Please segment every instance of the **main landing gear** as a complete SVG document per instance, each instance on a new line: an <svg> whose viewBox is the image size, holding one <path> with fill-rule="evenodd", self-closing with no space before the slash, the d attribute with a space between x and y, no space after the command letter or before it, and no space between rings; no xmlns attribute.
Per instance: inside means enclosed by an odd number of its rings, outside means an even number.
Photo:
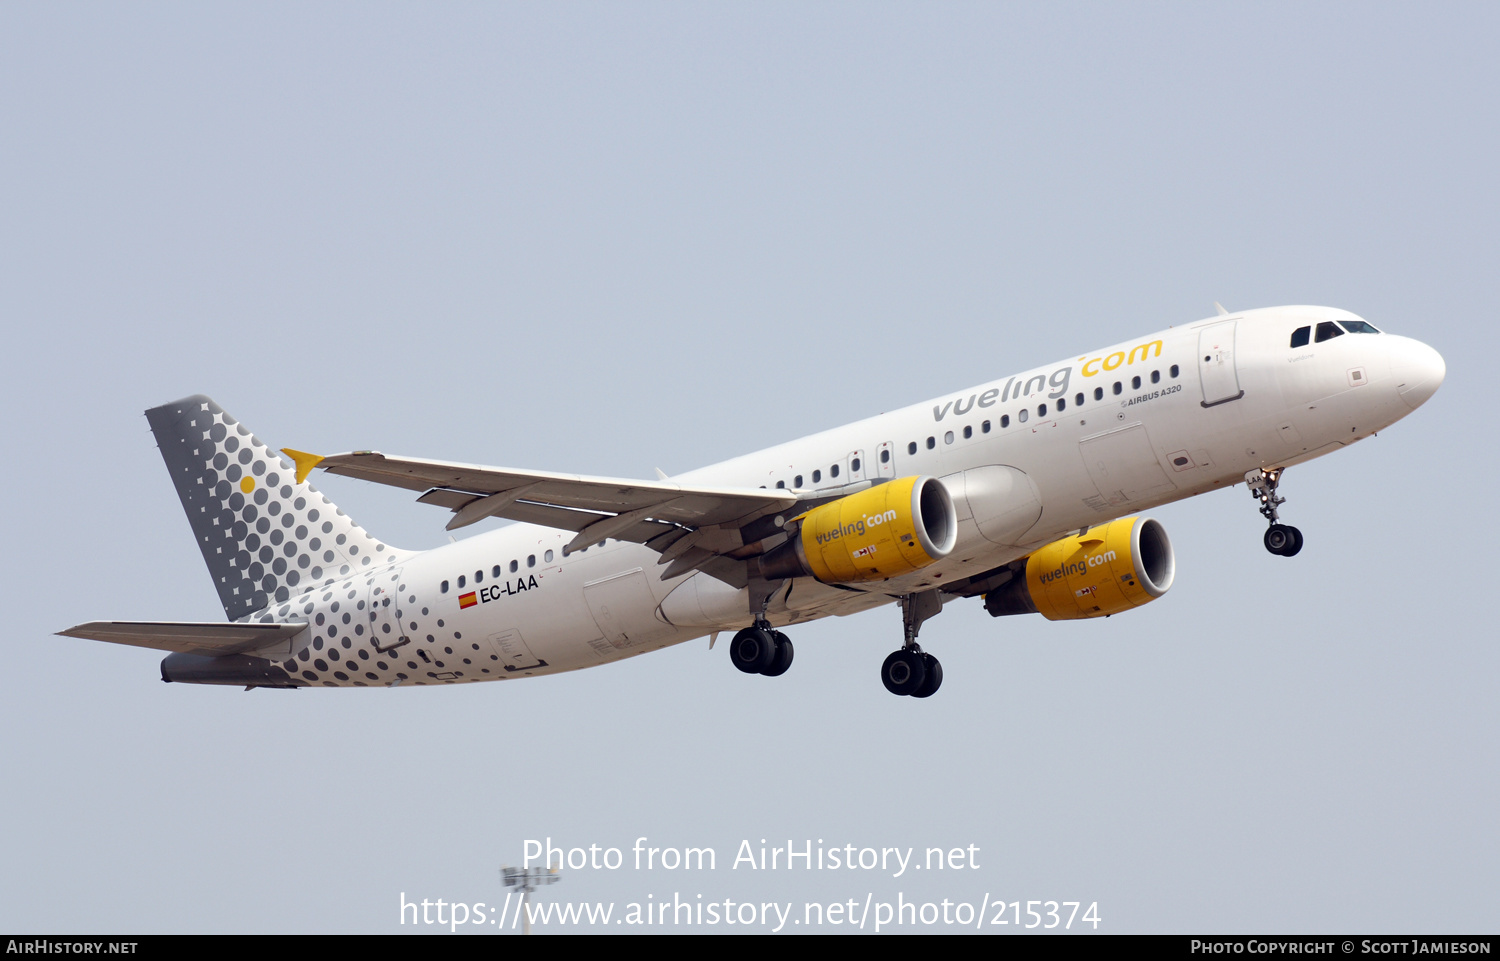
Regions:
<svg viewBox="0 0 1500 961"><path fill-rule="evenodd" d="M901 596L899 600L902 609L905 640L902 648L890 654L882 665L881 678L884 685L892 694L922 698L929 697L940 688L943 678L942 666L937 658L922 651L916 640L922 622L941 611L941 601L935 590L919 594Z"/></svg>
<svg viewBox="0 0 1500 961"><path fill-rule="evenodd" d="M916 640L921 624L941 611L943 600L936 589L916 594L900 595L899 600L902 612L905 640L902 648L890 654L882 665L881 676L884 686L894 695L928 698L941 687L943 680L942 666L936 658L922 651ZM745 673L776 677L787 672L795 655L789 637L772 627L762 608L751 626L736 632L729 646L730 656L736 668ZM770 592L761 591L767 598Z"/></svg>
<svg viewBox="0 0 1500 961"><path fill-rule="evenodd" d="M1278 507L1286 500L1276 494L1283 468L1275 468L1270 470L1256 469L1246 472L1245 479L1248 491L1260 502L1260 511L1269 521L1270 525L1263 538L1264 547L1272 554L1288 557L1296 555L1303 547L1303 535L1296 527L1279 524Z"/></svg>
<svg viewBox="0 0 1500 961"><path fill-rule="evenodd" d="M770 623L759 617L755 625L737 632L730 645L730 657L736 668L745 673L775 677L784 674L790 668L794 655L794 649L791 640L784 634L771 628Z"/></svg>

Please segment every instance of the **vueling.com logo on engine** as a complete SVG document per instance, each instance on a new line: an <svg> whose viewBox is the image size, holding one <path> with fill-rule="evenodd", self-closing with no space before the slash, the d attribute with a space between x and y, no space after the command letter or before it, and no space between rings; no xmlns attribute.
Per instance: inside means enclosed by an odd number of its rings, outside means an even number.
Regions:
<svg viewBox="0 0 1500 961"><path fill-rule="evenodd" d="M889 508L887 511L873 515L864 515L859 519L827 531L820 531L816 533L816 541L820 546L847 536L861 536L865 534L868 527L873 527L898 520L898 511Z"/></svg>
<svg viewBox="0 0 1500 961"><path fill-rule="evenodd" d="M1085 574L1087 569L1110 563L1116 559L1116 551L1108 550L1067 563L1038 575L1038 579L1043 585L1056 580L1070 576L1079 576Z"/></svg>

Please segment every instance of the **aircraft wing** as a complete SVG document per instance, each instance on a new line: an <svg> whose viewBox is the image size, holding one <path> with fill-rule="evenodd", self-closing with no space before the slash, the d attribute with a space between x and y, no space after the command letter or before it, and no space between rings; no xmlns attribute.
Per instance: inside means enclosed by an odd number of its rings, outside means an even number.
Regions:
<svg viewBox="0 0 1500 961"><path fill-rule="evenodd" d="M494 516L579 532L564 552L609 538L639 542L664 550L685 534L711 527L737 531L759 518L794 507L800 501L794 493L782 489L697 487L673 483L531 471L389 456L371 450L322 457L286 449L296 464L299 483L316 466L332 473L422 492L418 502L445 507L455 513L446 528L452 530Z"/></svg>
<svg viewBox="0 0 1500 961"><path fill-rule="evenodd" d="M223 656L263 648L290 638L307 627L306 622L284 623L165 622L119 622L104 621L85 623L57 633L63 636L111 642L160 650L208 656Z"/></svg>

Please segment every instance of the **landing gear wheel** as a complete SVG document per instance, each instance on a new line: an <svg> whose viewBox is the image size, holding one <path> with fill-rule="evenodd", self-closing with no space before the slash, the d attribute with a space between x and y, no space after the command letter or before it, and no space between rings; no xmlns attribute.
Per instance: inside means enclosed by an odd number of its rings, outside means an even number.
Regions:
<svg viewBox="0 0 1500 961"><path fill-rule="evenodd" d="M1267 530L1263 539L1264 545L1269 552L1276 555L1290 557L1299 552L1303 544L1303 537L1297 528L1273 523Z"/></svg>
<svg viewBox="0 0 1500 961"><path fill-rule="evenodd" d="M1303 547L1303 537L1297 528L1280 524L1278 508L1286 501L1276 493L1284 468L1254 469L1246 473L1245 482L1248 490L1260 503L1260 512L1271 524L1264 536L1264 545L1269 552L1279 556L1294 557Z"/></svg>
<svg viewBox="0 0 1500 961"><path fill-rule="evenodd" d="M760 672L765 676L772 677L782 676L788 670L792 663L794 655L794 649L791 641L784 633L777 631L771 631L770 633L774 641L775 651L771 665Z"/></svg>
<svg viewBox="0 0 1500 961"><path fill-rule="evenodd" d="M752 674L764 673L774 663L777 646L771 632L755 627L740 630L734 637L730 645L731 660L740 671Z"/></svg>
<svg viewBox="0 0 1500 961"><path fill-rule="evenodd" d="M881 674L884 685L891 693L900 696L909 696L918 690L926 680L927 670L923 655L916 650L903 649L894 652L886 658L883 664Z"/></svg>
<svg viewBox="0 0 1500 961"><path fill-rule="evenodd" d="M910 696L918 698L924 698L929 697L939 689L943 680L943 671L940 663L937 658L924 652L921 656L924 660L926 671L925 679L918 689L913 692Z"/></svg>

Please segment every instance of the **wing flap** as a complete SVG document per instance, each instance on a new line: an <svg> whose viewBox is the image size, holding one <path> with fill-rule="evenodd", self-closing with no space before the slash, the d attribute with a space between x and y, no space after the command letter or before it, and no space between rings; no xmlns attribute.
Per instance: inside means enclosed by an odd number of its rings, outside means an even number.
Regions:
<svg viewBox="0 0 1500 961"><path fill-rule="evenodd" d="M211 657L242 653L288 641L307 627L306 623L146 622L116 622L105 621L85 623L57 633L59 635Z"/></svg>
<svg viewBox="0 0 1500 961"><path fill-rule="evenodd" d="M483 495L447 488L432 488L416 499L419 503L446 508L456 513L470 503L483 499Z"/></svg>
<svg viewBox="0 0 1500 961"><path fill-rule="evenodd" d="M690 487L667 481L649 481L519 470L388 456L376 451L359 451L325 457L316 466L332 473L411 490L425 491L419 501L461 511L476 500L526 488L523 495L508 503L499 497L494 511L476 512L473 520L494 516L539 523L529 506L539 504L575 511L588 511L611 515L641 511L656 520L696 527L744 522L797 504L797 496L786 490ZM566 529L579 530L570 524L552 524Z"/></svg>

